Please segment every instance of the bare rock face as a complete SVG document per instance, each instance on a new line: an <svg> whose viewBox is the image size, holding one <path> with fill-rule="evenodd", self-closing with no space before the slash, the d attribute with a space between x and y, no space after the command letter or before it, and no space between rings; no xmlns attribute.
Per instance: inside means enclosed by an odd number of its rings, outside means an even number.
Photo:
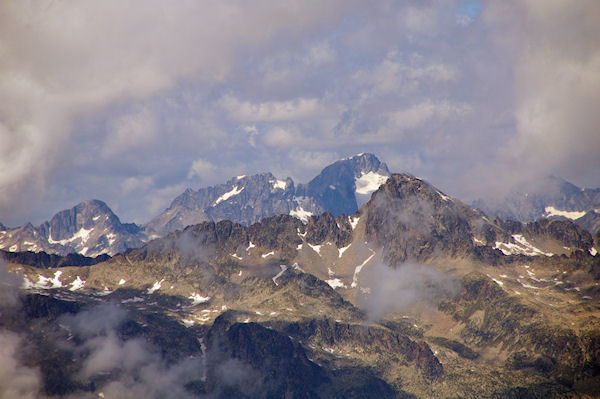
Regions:
<svg viewBox="0 0 600 399"><path fill-rule="evenodd" d="M212 221L229 220L248 225L256 222L266 217L278 214L288 214L293 208L293 202L295 193L294 182L289 178L282 180L278 179L270 173L262 173L250 176L239 176L233 178L224 184L200 189L196 191L189 189L176 198L165 212L148 223L145 228L161 236L184 227L204 221Z"/></svg>
<svg viewBox="0 0 600 399"><path fill-rule="evenodd" d="M559 241L567 247L575 248L587 251L592 247L593 243L592 235L587 230L572 222L565 220L553 220L544 219L530 223L524 226L523 230L531 235L542 236L546 236Z"/></svg>
<svg viewBox="0 0 600 399"><path fill-rule="evenodd" d="M12 252L0 250L0 258L7 262L32 266L40 268L53 268L71 266L90 266L108 260L110 256L103 254L93 258L84 256L76 253L71 253L64 256L42 252L33 252L29 251L23 252Z"/></svg>
<svg viewBox="0 0 600 399"><path fill-rule="evenodd" d="M387 260L393 265L408 259L423 260L433 255L436 250L455 255L464 254L473 248L473 233L470 220L478 216L475 211L446 196L424 181L405 174L392 174L388 180L373 196L361 212L366 216L366 233L369 238L385 247Z"/></svg>
<svg viewBox="0 0 600 399"><path fill-rule="evenodd" d="M309 183L296 186L291 178L279 179L270 173L262 173L250 176L240 176L232 178L227 183L197 190L188 189L174 200L167 210L144 226L146 230L160 236L187 226L205 221L229 220L245 225L250 225L268 217L280 214L288 214L296 216L306 222L311 215L319 215L327 211L336 216L355 213L358 209L357 196L369 195L383 183L389 174L388 167L372 154L362 154L338 161L327 167Z"/></svg>
<svg viewBox="0 0 600 399"><path fill-rule="evenodd" d="M207 335L207 349L211 355L209 363L223 364L232 358L256 371L254 377L236 389L244 388L252 392L252 397L309 397L319 397L316 393L317 388L327 380L325 370L309 360L303 348L285 335L256 323L235 323L228 326L222 315L215 323ZM208 380L218 380L220 376L210 375Z"/></svg>
<svg viewBox="0 0 600 399"><path fill-rule="evenodd" d="M328 210L334 217L344 214L353 214L358 210L357 195L369 195L379 187L387 178L390 174L386 165L372 154L359 154L336 162L322 170L320 174L305 185L299 185L296 196L301 197L306 197L314 199L314 208L309 210L315 214L319 214Z"/></svg>
<svg viewBox="0 0 600 399"><path fill-rule="evenodd" d="M0 233L0 248L13 252L20 252L25 251L38 252L42 251L62 255L66 255L70 253L78 253L85 256L95 257L101 254L107 254L112 255L133 248L142 246L147 240L146 236L136 224L122 223L119 219L104 202L97 200L89 200L81 203L70 209L59 212L48 221L36 227L28 223L18 228L6 230Z"/></svg>
<svg viewBox="0 0 600 399"><path fill-rule="evenodd" d="M412 338L389 329L378 326L372 326L342 323L327 319L317 319L306 322L285 324L275 326L285 333L302 341L315 343L323 347L344 346L357 346L369 350L386 352L401 356L405 361L415 365L427 380L435 380L443 374L443 366L434 355L427 343L423 342L417 342Z"/></svg>
<svg viewBox="0 0 600 399"><path fill-rule="evenodd" d="M327 211L318 217L312 217L309 221L305 228L307 241L312 244L320 244L324 242L333 242L339 248L348 245L352 240L352 228L347 217L342 216L334 218L332 214Z"/></svg>

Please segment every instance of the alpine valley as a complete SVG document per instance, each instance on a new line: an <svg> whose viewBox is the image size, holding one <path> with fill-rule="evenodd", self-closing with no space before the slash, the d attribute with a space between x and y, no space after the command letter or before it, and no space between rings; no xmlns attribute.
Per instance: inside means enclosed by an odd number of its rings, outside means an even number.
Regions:
<svg viewBox="0 0 600 399"><path fill-rule="evenodd" d="M479 201L473 208L414 176L389 172L387 166L371 154L361 154L334 163L305 185L267 173L235 177L221 185L183 192L164 212L143 226L122 223L102 201L88 201L60 213L38 227L29 224L13 229L1 226L0 308L1 381L11 381L10 392L0 391L0 397L49 398L600 398L600 235L597 222L598 190L583 190L552 177L542 191L513 196L503 209Z"/></svg>

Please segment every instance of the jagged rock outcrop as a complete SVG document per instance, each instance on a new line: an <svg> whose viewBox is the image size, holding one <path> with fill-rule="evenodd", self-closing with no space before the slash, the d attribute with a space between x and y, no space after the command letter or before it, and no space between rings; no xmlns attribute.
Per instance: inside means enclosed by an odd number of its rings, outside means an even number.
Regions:
<svg viewBox="0 0 600 399"><path fill-rule="evenodd" d="M288 214L294 207L294 199L295 191L294 182L289 178L282 180L278 179L270 173L260 173L255 175L234 177L225 184L203 188L196 191L189 189L176 198L163 213L148 223L145 227L149 230L161 235L204 221L212 221L229 220L248 225L256 222L266 217L278 214Z"/></svg>
<svg viewBox="0 0 600 399"><path fill-rule="evenodd" d="M78 253L85 256L93 257L103 254L113 255L129 248L141 247L148 239L137 225L130 223L122 223L119 219L104 202L97 200L89 200L81 203L72 208L59 212L49 220L36 227L29 223L17 228L0 232L0 248L13 252L21 252L25 251L54 253L60 255L66 255L70 253Z"/></svg>
<svg viewBox="0 0 600 399"><path fill-rule="evenodd" d="M11 252L0 250L0 258L7 262L32 266L39 268L53 268L71 266L90 266L110 259L109 255L104 254L93 258L84 256L76 253L71 253L64 256L42 252L33 252L29 251L23 252Z"/></svg>
<svg viewBox="0 0 600 399"><path fill-rule="evenodd" d="M513 296L509 296L498 284L478 273L472 273L462 278L462 289L455 299L442 301L439 309L450 314L465 325L461 333L465 341L476 347L482 347L500 345L512 354L506 361L507 368L518 369L531 368L563 385L572 387L575 382L591 378L597 378L600 373L600 364L593 354L600 350L600 335L598 330L585 328L578 331L569 329L556 323L542 312L528 304L524 304Z"/></svg>
<svg viewBox="0 0 600 399"><path fill-rule="evenodd" d="M377 190L361 212L366 219L366 236L385 248L387 261L391 264L395 265L408 259L424 260L439 251L452 256L465 254L473 248L473 219L477 219L481 226L487 223L482 219L483 215L448 197L432 186L421 180L405 174L392 174L386 183Z"/></svg>
<svg viewBox="0 0 600 399"><path fill-rule="evenodd" d="M354 214L358 208L357 198L361 203L365 202L364 196L370 196L381 184L385 182L390 174L386 164L381 162L374 154L364 153L338 161L322 170L320 174L305 185L299 185L296 194L299 197L312 198L313 202L310 208L303 208L317 215L325 211L330 211L335 217L344 214Z"/></svg>
<svg viewBox="0 0 600 399"><path fill-rule="evenodd" d="M565 220L553 220L544 219L529 223L523 227L524 233L533 236L542 237L546 236L552 239L559 241L566 246L572 248L587 251L592 247L593 243L592 235L587 230L572 222Z"/></svg>
<svg viewBox="0 0 600 399"><path fill-rule="evenodd" d="M144 226L148 231L161 235L204 221L230 220L245 225L250 225L268 217L280 214L291 214L306 222L311 215L319 215L327 211L336 216L343 214L352 214L358 210L357 196L361 202L374 191L386 180L389 173L387 166L372 154L361 154L338 161L327 167L317 176L307 184L300 184L296 187L291 178L279 179L269 173L235 177L224 184L195 190L189 189L175 199L163 213Z"/></svg>
<svg viewBox="0 0 600 399"><path fill-rule="evenodd" d="M340 323L330 319L315 319L307 322L293 323L273 326L281 331L302 341L322 347L333 347L358 346L367 350L378 350L393 353L397 356L402 356L406 362L414 363L417 368L422 372L423 376L430 380L434 380L443 374L443 367L425 342L416 342L412 339L389 329L378 326L374 326Z"/></svg>

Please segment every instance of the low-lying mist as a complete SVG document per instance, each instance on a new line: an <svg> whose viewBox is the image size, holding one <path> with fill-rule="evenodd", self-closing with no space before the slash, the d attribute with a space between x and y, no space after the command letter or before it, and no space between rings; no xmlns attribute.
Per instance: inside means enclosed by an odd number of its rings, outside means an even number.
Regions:
<svg viewBox="0 0 600 399"><path fill-rule="evenodd" d="M365 289L358 298L359 306L364 309L371 320L378 320L390 314L402 312L413 305L423 303L435 305L439 300L456 294L460 287L460 283L452 277L436 271L433 266L407 261L394 268L380 262L375 263L361 273L361 284Z"/></svg>

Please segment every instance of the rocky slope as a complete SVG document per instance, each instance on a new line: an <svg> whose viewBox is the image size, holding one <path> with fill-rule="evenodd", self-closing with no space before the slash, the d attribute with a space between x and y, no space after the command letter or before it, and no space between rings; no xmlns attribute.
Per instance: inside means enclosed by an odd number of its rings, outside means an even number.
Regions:
<svg viewBox="0 0 600 399"><path fill-rule="evenodd" d="M44 269L9 261L9 270L20 274L26 290L20 293L21 312L2 312L1 322L7 332L30 344L29 352L14 344L22 374L29 369L42 374L37 389L44 394L100 395L110 398L127 391L133 397L377 397L502 398L525 397L598 397L600 382L600 256L591 254L599 248L588 232L566 220L547 220L526 224L491 218L449 197L424 181L408 175L394 174L375 192L370 201L351 216L327 213L309 218L306 224L289 215L272 216L250 226L226 221L199 223L94 265ZM114 353L112 360L98 364L99 353ZM103 320L104 327L96 326L92 320Z"/></svg>

